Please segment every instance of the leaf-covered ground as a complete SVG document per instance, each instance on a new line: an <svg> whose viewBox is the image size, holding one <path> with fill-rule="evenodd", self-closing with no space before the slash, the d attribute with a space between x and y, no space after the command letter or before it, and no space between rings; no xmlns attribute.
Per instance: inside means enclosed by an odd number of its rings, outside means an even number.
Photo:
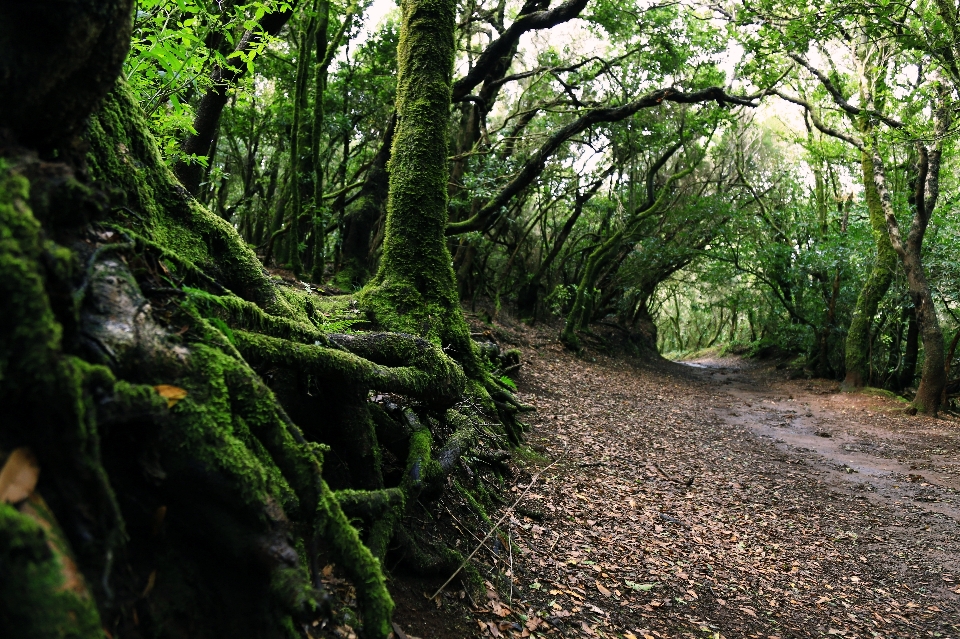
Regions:
<svg viewBox="0 0 960 639"><path fill-rule="evenodd" d="M842 394L832 381L790 381L773 367L730 361L642 364L595 354L580 359L554 344L531 337L519 383L523 399L538 406L529 440L533 452L521 461L514 494L519 496L533 474L553 462L522 501L502 532L515 549L512 555L499 546L482 550L502 573L513 572L513 587L492 587L475 609L477 636L654 637L960 637L960 426L956 420L904 416L896 400L869 394ZM410 635L452 638L450 629L400 611Z"/></svg>

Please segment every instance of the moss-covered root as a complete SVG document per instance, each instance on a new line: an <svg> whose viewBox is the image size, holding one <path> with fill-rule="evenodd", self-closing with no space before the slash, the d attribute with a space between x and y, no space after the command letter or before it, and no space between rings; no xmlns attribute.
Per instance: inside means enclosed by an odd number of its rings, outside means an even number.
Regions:
<svg viewBox="0 0 960 639"><path fill-rule="evenodd" d="M110 564L126 537L120 509L101 462L95 395L109 389L113 379L109 371L62 352L64 326L57 320L47 286L61 294L77 268L72 253L45 239L28 203L28 182L0 161L0 309L0 397L5 412L0 429L0 447L30 445L46 470L47 483L61 499L51 501L89 524L85 534L97 537L96 543L86 544L82 558L104 578L94 583L108 590Z"/></svg>
<svg viewBox="0 0 960 639"><path fill-rule="evenodd" d="M386 639L392 630L390 621L394 605L387 589L380 562L368 548L361 542L358 532L350 523L340 506L336 498L325 482L321 482L322 490L318 513L323 537L331 547L356 588L363 624L363 634L366 639Z"/></svg>
<svg viewBox="0 0 960 639"><path fill-rule="evenodd" d="M36 495L18 508L0 502L0 636L53 639L101 639L105 637L95 603L75 565L58 526L44 503Z"/></svg>
<svg viewBox="0 0 960 639"><path fill-rule="evenodd" d="M316 534L326 542L356 588L362 616L365 638L382 639L389 634L393 604L386 587L380 563L361 541L357 529L351 525L333 493L321 476L321 446L305 442L299 429L289 420L271 392L244 362L198 344L193 358L197 364L204 359L207 364L195 366L201 380L223 379L227 386L219 401L229 401L228 415L234 414L233 429L241 428L237 435L253 453L264 470L253 476L254 484L250 486L250 478L236 477L237 486L249 485L254 504L261 502L260 491L267 492L264 512L268 512L270 500L283 505L287 512L299 514L298 518L310 520L307 504L317 504L313 517ZM202 324L206 339L228 351L230 346L225 336L201 318L196 319ZM231 456L244 451L232 445L206 462L222 466L226 459L223 452L232 450ZM209 408L216 398L207 394L199 408ZM240 457L227 465L251 468L251 460L245 464ZM237 331L237 342L242 345L244 333ZM323 350L354 358L347 352ZM205 446L198 441L196 450L206 450ZM197 432L210 431L209 427Z"/></svg>
<svg viewBox="0 0 960 639"><path fill-rule="evenodd" d="M235 331L237 347L246 359L255 365L268 364L288 367L293 366L316 376L321 380L407 395L442 405L451 405L460 398L465 381L462 370L430 343L406 335L382 334L370 337L345 340L345 336L340 336L342 343L358 347L364 345L372 351L371 342L383 344L383 352L400 365L393 367L383 366L351 353L317 346L305 345L243 331Z"/></svg>

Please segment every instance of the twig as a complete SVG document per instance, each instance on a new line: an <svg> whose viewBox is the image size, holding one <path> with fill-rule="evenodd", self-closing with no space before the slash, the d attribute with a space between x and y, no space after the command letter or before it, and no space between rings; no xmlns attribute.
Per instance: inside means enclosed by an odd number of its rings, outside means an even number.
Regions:
<svg viewBox="0 0 960 639"><path fill-rule="evenodd" d="M557 536L547 553L548 555L552 554L553 551L562 536L559 532L554 532Z"/></svg>
<svg viewBox="0 0 960 639"><path fill-rule="evenodd" d="M512 605L512 595L514 574L512 552L512 529L508 530L509 574L509 584L510 588L508 598L508 604Z"/></svg>
<svg viewBox="0 0 960 639"><path fill-rule="evenodd" d="M652 462L655 468L663 477L669 481L677 483L681 483L680 481L674 478L665 472L656 462Z"/></svg>
<svg viewBox="0 0 960 639"><path fill-rule="evenodd" d="M478 546L468 555L454 572L439 588L433 595L427 599L431 600L435 599L454 578L467 564L475 555L502 522L513 512L515 508L535 484L541 474L545 472L555 465L565 457L570 445L568 445L563 454L545 468L534 475L528 485L513 504L507 508L500 518L485 535Z"/></svg>
<svg viewBox="0 0 960 639"><path fill-rule="evenodd" d="M478 541L484 546L496 557L496 552L492 549L472 531L457 518L449 509L450 508L445 508L446 511L455 522L464 530L468 533L476 540Z"/></svg>

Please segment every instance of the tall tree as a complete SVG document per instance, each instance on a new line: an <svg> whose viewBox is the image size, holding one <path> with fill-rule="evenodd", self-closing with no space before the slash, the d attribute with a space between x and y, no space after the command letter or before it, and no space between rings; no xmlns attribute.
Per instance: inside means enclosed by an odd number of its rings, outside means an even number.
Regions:
<svg viewBox="0 0 960 639"><path fill-rule="evenodd" d="M461 310L449 251L445 239L447 220L448 131L454 51L455 3L451 0L405 0L402 6L402 20L398 52L396 123L389 164L389 188L385 236L379 268L370 285L360 296L361 304L370 309L376 322L385 328L424 336L448 348L469 369L475 369L476 365L468 330Z"/></svg>

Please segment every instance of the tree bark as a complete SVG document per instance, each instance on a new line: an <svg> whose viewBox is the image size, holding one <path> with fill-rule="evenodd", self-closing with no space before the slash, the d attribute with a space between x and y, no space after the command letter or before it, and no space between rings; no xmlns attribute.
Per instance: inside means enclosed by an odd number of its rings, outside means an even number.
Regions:
<svg viewBox="0 0 960 639"><path fill-rule="evenodd" d="M896 390L902 391L912 386L915 378L920 344L920 334L915 305L911 305L905 310L904 315L907 323L906 334L900 361L899 373L895 380Z"/></svg>
<svg viewBox="0 0 960 639"><path fill-rule="evenodd" d="M361 187L359 207L344 219L342 247L342 267L336 278L339 285L347 291L362 285L368 280L373 267L371 254L374 232L378 222L383 215L388 195L389 185L388 162L396 125L395 113L391 118L384 134L384 138Z"/></svg>
<svg viewBox="0 0 960 639"><path fill-rule="evenodd" d="M367 308L379 325L389 329L420 335L451 349L455 358L472 368L476 361L458 299L455 278L444 234L447 222L448 129L454 49L455 3L451 0L405 0L402 5L402 19L398 52L397 99L397 120L389 165L389 190L383 251L378 271L370 285L360 296L360 304Z"/></svg>

